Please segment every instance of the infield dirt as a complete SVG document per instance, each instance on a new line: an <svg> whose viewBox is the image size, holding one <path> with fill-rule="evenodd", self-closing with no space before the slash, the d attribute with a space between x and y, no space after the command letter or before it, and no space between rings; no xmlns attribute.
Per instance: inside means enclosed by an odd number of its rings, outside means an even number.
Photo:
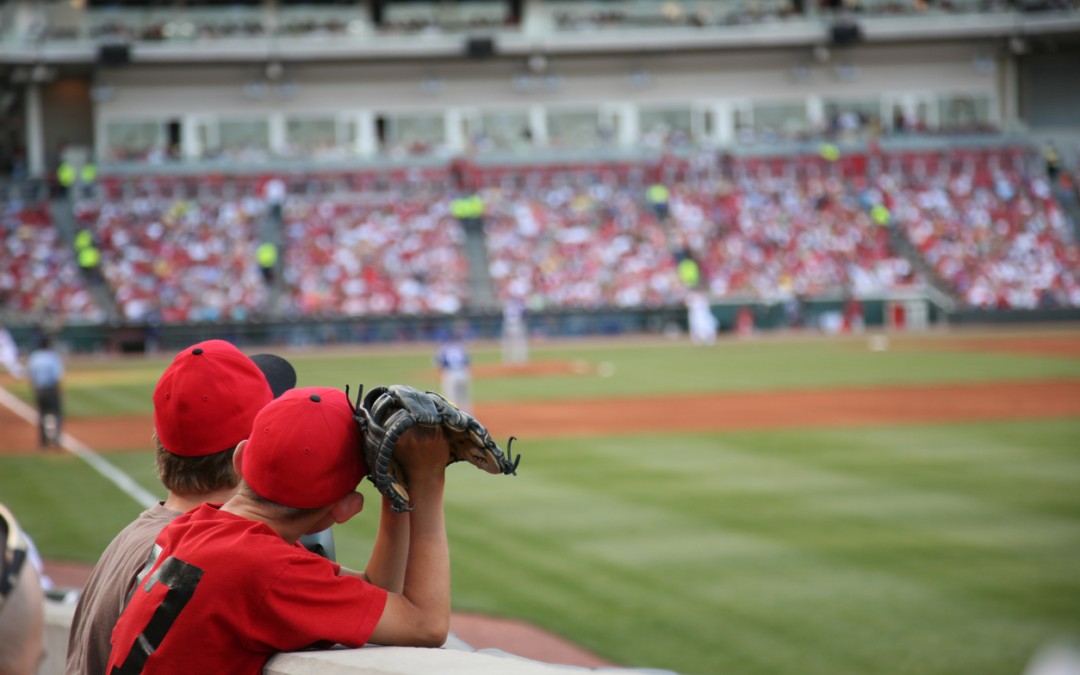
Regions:
<svg viewBox="0 0 1080 675"><path fill-rule="evenodd" d="M476 404L475 413L497 437L509 435L533 439L541 438L674 431L707 431L777 429L807 427L855 427L936 422L940 423L1010 419L1041 419L1080 416L1080 380L1049 380L920 386L772 391L655 398L631 398L565 402L557 401ZM68 420L64 429L97 452L152 447L153 420L150 415ZM0 435L5 453L37 453L37 430L5 408L0 407Z"/></svg>

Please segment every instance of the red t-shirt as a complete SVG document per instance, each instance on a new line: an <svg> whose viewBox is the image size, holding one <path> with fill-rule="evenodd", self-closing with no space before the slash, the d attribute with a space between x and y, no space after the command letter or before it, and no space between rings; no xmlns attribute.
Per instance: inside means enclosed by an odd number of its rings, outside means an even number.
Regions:
<svg viewBox="0 0 1080 675"><path fill-rule="evenodd" d="M387 592L355 577L337 575L341 566L304 549L300 544L290 545L267 525L221 511L219 505L203 505L173 521L157 538L152 569L143 571L129 601L113 631L108 673L260 673L267 660L275 653L337 643L354 648L368 641L385 607Z"/></svg>

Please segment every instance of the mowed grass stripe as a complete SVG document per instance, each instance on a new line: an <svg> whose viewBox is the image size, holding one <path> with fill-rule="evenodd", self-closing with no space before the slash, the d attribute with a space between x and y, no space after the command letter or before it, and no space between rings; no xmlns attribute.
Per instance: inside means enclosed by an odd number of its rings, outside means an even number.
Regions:
<svg viewBox="0 0 1080 675"><path fill-rule="evenodd" d="M144 488L152 494L158 495L161 499L165 498L167 492L158 477L154 451L143 448L138 448L128 452L110 453L108 457L109 461L130 476Z"/></svg>
<svg viewBox="0 0 1080 675"><path fill-rule="evenodd" d="M904 483L901 470L882 471L880 466L873 473L860 476L825 470L807 458L809 453L795 452L783 456L757 455L761 468L743 467L748 474L785 475L790 479L781 494L767 494L767 502L728 516L718 511L717 523L742 523L747 532L761 532L766 523L757 514L768 512L766 518L781 522L772 531L817 554L877 565L883 553L893 558L893 566L910 565L920 574L920 567L933 560L938 575L952 583L952 591L965 591L984 602L993 598L1016 603L1013 591L1018 577L1047 586L1048 609L1062 597L1054 591L1058 584L1071 584L1072 570L1064 564L1055 570L1047 561L1064 563L1068 556L1076 553L1080 532L1078 521L1036 513L1000 503L993 496L1007 492L1005 484L981 487L969 492L952 493ZM805 475L811 480L802 490L792 482ZM1006 588L995 582L1004 577L1012 580ZM873 450L864 446L859 455L872 455ZM1011 567L1008 575L998 574L1003 566ZM798 524L785 530L783 523ZM831 476L832 480L821 479L822 473ZM898 430L898 439L907 435ZM939 565L944 560L955 565Z"/></svg>
<svg viewBox="0 0 1080 675"><path fill-rule="evenodd" d="M603 362L615 367L613 377L580 376L506 377L479 380L476 400L582 399L711 392L758 391L791 389L915 385L1049 379L1074 379L1080 376L1080 359L1053 355L1036 355L1028 353L963 352L953 349L870 352L865 338L798 343L725 341L714 348L700 349L678 341L669 344L614 348L595 345L535 349L530 353L533 361L554 360L578 361L595 368Z"/></svg>
<svg viewBox="0 0 1080 675"><path fill-rule="evenodd" d="M990 455L1035 463L1046 453L1076 477L1080 466L1056 454L1079 430L1077 422L1063 421L1045 433L1067 439L1045 449L1010 446L1002 437L1024 438L1031 424L940 426L922 432L909 429L643 437L536 443L519 478L496 479L451 468L449 503L456 569L465 569L454 599L491 612L505 599L542 625L573 630L569 637L587 645L617 644L618 652L605 654L622 662L658 664L691 672L807 672L800 660L783 663L782 650L766 648L779 638L799 646L791 652L808 661L818 656L830 672L1016 672L1040 641L1079 627L1075 610L1080 591L1075 575L1080 530L1062 493L1048 491L1057 507L1043 510L1035 500L1044 488L1037 475L1008 479L1008 463L988 469L981 464L977 447L991 447ZM660 633L646 640L626 640L624 630L645 630L642 622L675 635L694 636L711 646L699 649ZM728 632L741 635L727 650L700 636ZM742 653L758 642L746 633L760 634L763 653ZM491 569L490 556L511 560L501 571ZM535 579L535 586L522 590L509 579ZM939 453L927 451L927 437L941 444ZM607 617L603 622L575 621L576 616ZM464 499L468 516L452 512ZM658 662L647 659L664 650L671 651ZM485 515L494 503L506 507ZM751 489L739 490L740 475ZM935 461L951 470L935 472ZM473 595L474 584L487 590Z"/></svg>
<svg viewBox="0 0 1080 675"><path fill-rule="evenodd" d="M681 541L662 533L670 531L669 527L661 529L655 537L645 532L629 545L623 538L603 539L603 553L611 552L611 556L603 555L601 560L589 559L596 557L584 555L580 546L567 557L574 560L576 569L604 569L606 574L601 582L590 587L594 591L602 586L606 593L616 580L624 582L610 592L611 597L622 600L621 604L606 603L607 615L632 616L641 613L651 616L653 621L662 622L667 615L682 616L686 599L681 592L668 596L668 591L676 591L686 577L681 574L678 563L688 552L696 561L707 541L694 541L701 537L695 534L684 534ZM764 596L773 598L783 614L783 606L807 606L800 596L809 588L814 594L824 587L815 578L806 578L808 570L820 570L829 578L835 578L835 566L776 544L756 547L764 553L762 559L782 562L780 569L767 568L767 578L746 580L738 578L717 580L712 589L696 582L692 590L701 604L707 596L719 596L708 614L719 617L736 612L741 626L740 645L748 640L747 634L755 624L760 624L756 640L771 645L767 655L760 655L766 662L776 658L777 622L774 605L755 602L742 613L736 601L747 586L759 585L765 592ZM811 631L798 645L800 658L812 658L812 654L839 642L825 639L801 618L793 624L784 628L788 636L784 643L791 647L801 632ZM580 586L564 583L550 585L551 591L539 591L543 602L559 607L578 607L589 602L591 594L576 592ZM510 534L511 545L516 553L530 559L545 561L547 568L553 563L558 567L560 558L531 547L525 550L520 544L521 537ZM673 606L648 601L639 605L625 599L642 598L639 588L652 585L653 596L658 590L662 596L677 599ZM642 562L642 553L649 563L656 562L656 571L667 571L663 576L626 569L614 574L627 560L634 564ZM690 628L705 629L698 642L707 650L715 647L717 626L703 622ZM537 572L534 563L530 576L543 589L549 588L548 574ZM834 617L827 617L836 625L846 625L845 634L862 623L861 615L857 621L840 622ZM483 548L490 534L481 530L469 545ZM820 653L820 662L836 664L837 660ZM680 624L676 629L686 639L688 627ZM714 561L718 570L724 567L725 561L717 557ZM644 509L631 507L626 510L638 515ZM789 587L795 597L785 598L783 593ZM756 609L764 614L754 617L746 614ZM722 553L723 544L714 548L715 553ZM604 505L600 505L599 513L608 513ZM620 627L617 619L608 629ZM649 639L663 641L663 636L657 635ZM614 524L605 520L604 527ZM565 495L559 494L555 497L561 500ZM570 597L562 597L569 589ZM654 641L648 649L657 647Z"/></svg>
<svg viewBox="0 0 1080 675"><path fill-rule="evenodd" d="M966 618L978 617L984 609L980 605L1002 590L984 581L999 578L996 570L978 570L979 562L986 556L993 561L995 550L965 546L966 528L996 521L994 505L968 503L967 499L936 496L938 506L924 507L926 501L935 501L935 496L921 491L888 494L876 504L876 512L867 514L861 507L881 498L882 492L873 484L836 490L860 502L851 509L834 509L835 502L819 489L824 483L816 474L811 482L813 490L800 491L791 483L783 490L800 496L770 495L768 504L746 510L755 513L767 513L765 517L732 516L727 519L728 524L744 527L747 533L767 531L767 520L780 519L783 524L772 526L771 535L829 562L830 573L835 580L844 566L854 564L864 569L879 569L883 555L889 557L884 566L907 579L943 576L964 585L969 576L984 582L970 591L976 606ZM780 569L763 580L763 585L772 585L768 595L776 599L785 580L792 578L790 570ZM818 579L806 578L800 573L808 569L806 558L797 558L797 587L828 587ZM1011 527L1013 531L1028 531L1026 522L992 527L996 531ZM853 625L838 619L815 614L826 625ZM962 558L957 568L941 564L943 558ZM852 575L844 573L838 590L843 591ZM939 522L950 523L944 536L937 531ZM768 466L769 474L786 472L782 467ZM1038 567L1031 576L1039 577L1044 568ZM866 622L860 614L855 629ZM800 475L799 467L787 474ZM1005 564L1015 564L1016 560L1006 559ZM911 512L918 514L912 523ZM942 592L957 592L947 587ZM925 568L928 562L934 569Z"/></svg>
<svg viewBox="0 0 1080 675"><path fill-rule="evenodd" d="M139 384L127 384L108 386L85 385L76 387L65 385L65 413L73 418L89 418L136 414L152 414L152 400L153 384L144 382Z"/></svg>
<svg viewBox="0 0 1080 675"><path fill-rule="evenodd" d="M650 637L643 651L622 654L636 664L658 666L663 663L663 655L679 645L670 641L677 633L684 649L687 644L711 644L714 636L710 625L702 623L682 624L684 597L676 591L677 580L664 577L654 578L649 570L636 563L632 551L619 563L570 548L552 549L549 537L518 531L502 541L493 538L490 531L471 525L463 531L455 527L455 550L468 550L464 557L455 553L456 597L455 606L471 606L489 611L490 602L511 603L519 612L526 607L539 625L568 636L588 648L606 652L605 645L644 629ZM467 590L481 584L484 590L478 595ZM502 559L502 564L494 568L489 564L492 559Z"/></svg>
<svg viewBox="0 0 1080 675"><path fill-rule="evenodd" d="M21 525L32 537L44 557L90 563L94 562L114 536L143 509L134 500L76 456L68 454L49 454L0 456L0 500L16 513Z"/></svg>

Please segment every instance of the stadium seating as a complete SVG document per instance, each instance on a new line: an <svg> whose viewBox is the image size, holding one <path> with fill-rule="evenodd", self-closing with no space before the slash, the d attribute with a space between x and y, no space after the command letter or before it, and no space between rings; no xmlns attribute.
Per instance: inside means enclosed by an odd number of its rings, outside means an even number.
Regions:
<svg viewBox="0 0 1080 675"><path fill-rule="evenodd" d="M0 247L0 305L5 311L40 322L60 319L70 322L97 322L105 319L105 314L95 301L80 273L71 248L65 244L49 213L47 201L9 199L0 208L0 237L3 241Z"/></svg>
<svg viewBox="0 0 1080 675"><path fill-rule="evenodd" d="M103 179L96 198L78 203L77 226L92 231L103 253L103 272L123 317L128 320L213 321L269 316L310 317L453 314L468 306L470 290L464 231L448 207L462 187L476 186L486 203L484 238L491 279L498 302L520 297L537 309L671 306L681 304L685 292L676 275L676 254L690 254L698 261L712 299L781 302L796 297L876 296L921 283L917 269L931 269L963 306L1013 308L1080 306L1080 253L1073 228L1034 156L1023 146L850 154L832 162L818 155L721 157L708 154L649 163L567 163L508 166L452 165L438 168L288 174L282 214L283 274L277 292L267 286L255 262L254 250L269 231L263 186L271 175L166 175ZM50 296L67 317L92 317L98 311L82 289L73 258L62 251L38 262L32 250L59 246L44 208L8 205L5 215L8 263L4 289L15 296L13 307L28 309ZM873 205L886 206L897 234L910 240L923 260L909 260L899 253L887 227L870 216ZM669 217L661 219L643 196L647 185L662 179L670 188ZM35 289L62 283L65 290L45 294Z"/></svg>
<svg viewBox="0 0 1080 675"><path fill-rule="evenodd" d="M445 191L397 189L351 195L344 193L320 197L298 196L288 199L284 208L286 313L298 316L352 316L376 314L454 314L465 302L467 267L461 247L463 235L459 224L448 215L449 198Z"/></svg>
<svg viewBox="0 0 1080 675"><path fill-rule="evenodd" d="M1052 193L1046 175L1025 173L1021 158L1012 152L955 153L949 162L925 166L922 171L887 173L877 182L904 230L925 258L965 304L972 307L1026 309L1080 305L1080 253L1075 240L1075 232Z"/></svg>
<svg viewBox="0 0 1080 675"><path fill-rule="evenodd" d="M623 188L619 184L581 180L558 186L527 189L495 188L484 192L487 205L486 234L491 273L500 299L525 298L531 307L565 308L613 306L657 306L678 302L681 294L665 229L645 207L639 191Z"/></svg>
<svg viewBox="0 0 1080 675"><path fill-rule="evenodd" d="M165 322L234 320L248 318L262 311L266 296L263 281L255 262L256 233L265 204L252 195L234 199L201 198L197 200L154 194L140 194L121 201L85 201L76 206L77 227L91 232L102 253L102 269L124 319L140 322L154 316Z"/></svg>

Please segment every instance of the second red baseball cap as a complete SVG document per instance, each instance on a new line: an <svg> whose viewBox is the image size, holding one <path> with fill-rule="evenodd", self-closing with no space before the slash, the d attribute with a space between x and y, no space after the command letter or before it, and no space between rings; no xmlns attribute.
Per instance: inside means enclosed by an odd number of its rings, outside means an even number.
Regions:
<svg viewBox="0 0 1080 675"><path fill-rule="evenodd" d="M327 387L308 387L290 390L261 410L256 417L242 456L240 471L247 484L261 497L293 508L316 508L330 505L355 490L367 471L361 452L361 431L345 392Z"/></svg>
<svg viewBox="0 0 1080 675"><path fill-rule="evenodd" d="M228 342L221 340L208 340L182 350L159 379L153 395L155 430L163 446L174 454L189 457L205 456L231 448L249 435L255 415L274 397L266 375L253 361Z"/></svg>

